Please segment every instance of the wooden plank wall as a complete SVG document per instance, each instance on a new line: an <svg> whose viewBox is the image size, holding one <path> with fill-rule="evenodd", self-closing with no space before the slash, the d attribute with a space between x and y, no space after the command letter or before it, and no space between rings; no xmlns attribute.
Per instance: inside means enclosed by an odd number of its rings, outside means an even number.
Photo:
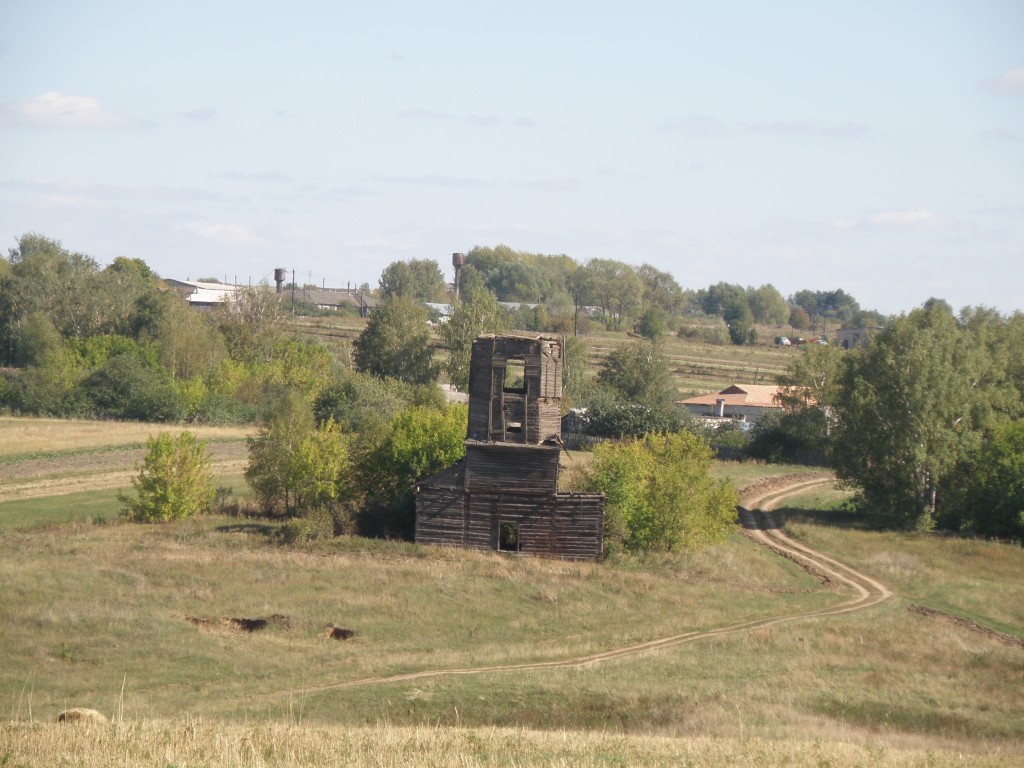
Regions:
<svg viewBox="0 0 1024 768"><path fill-rule="evenodd" d="M520 554L565 559L596 560L603 554L604 512L604 497L600 494L536 494L509 492L484 492L460 494L435 488L422 488L417 497L417 524L416 539L418 543L462 546L483 550L497 550L500 526L505 522L518 525Z"/></svg>
<svg viewBox="0 0 1024 768"><path fill-rule="evenodd" d="M538 444L551 436L560 434L560 405L562 381L562 343L560 339L540 336L534 337L500 336L481 336L474 341L471 355L470 370L468 439L480 440L497 439L512 442ZM520 434L512 433L501 436L500 422L502 391L506 361L511 358L522 359L524 363L525 391L504 393L509 401L527 399L526 431Z"/></svg>
<svg viewBox="0 0 1024 768"><path fill-rule="evenodd" d="M497 443L486 445L467 443L465 487L469 491L505 489L549 493L553 493L557 489L558 467L560 452L559 447L521 446Z"/></svg>

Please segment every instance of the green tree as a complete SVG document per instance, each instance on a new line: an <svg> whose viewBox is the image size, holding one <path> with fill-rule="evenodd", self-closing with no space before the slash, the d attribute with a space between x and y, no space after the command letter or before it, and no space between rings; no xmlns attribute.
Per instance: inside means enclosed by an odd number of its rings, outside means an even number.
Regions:
<svg viewBox="0 0 1024 768"><path fill-rule="evenodd" d="M123 353L112 356L82 382L84 393L97 416L146 421L178 421L184 416L184 405L170 378L161 370L153 370L137 353Z"/></svg>
<svg viewBox="0 0 1024 768"><path fill-rule="evenodd" d="M450 384L457 389L464 392L468 390L472 343L479 336L490 333L503 333L511 328L511 316L497 301L492 293L486 291L474 293L468 300L459 302L447 323L441 326L440 333L449 354L445 366Z"/></svg>
<svg viewBox="0 0 1024 768"><path fill-rule="evenodd" d="M94 290L98 279L99 269L95 260L83 254L66 250L59 242L33 232L19 237L18 246L9 250L6 274L0 282L0 340L3 346L0 352L8 362L14 360L16 352L15 345L20 326L32 314L46 315L63 337L85 336L97 330L92 308Z"/></svg>
<svg viewBox="0 0 1024 768"><path fill-rule="evenodd" d="M206 452L206 444L187 431L175 437L168 433L162 433L147 440L147 452L138 476L133 479L134 497L119 493L118 499L124 506L124 515L135 522L155 522L186 518L208 509L215 496L211 464Z"/></svg>
<svg viewBox="0 0 1024 768"><path fill-rule="evenodd" d="M592 384L587 365L587 348L583 340L572 336L565 339L563 351L563 379L562 399L563 409L571 408L585 401Z"/></svg>
<svg viewBox="0 0 1024 768"><path fill-rule="evenodd" d="M157 348L159 360L163 368L175 379L205 378L211 374L228 355L225 338L211 320L210 313L195 311L178 293L168 292L159 296L154 300L145 297L137 303L137 332L140 338L153 340ZM236 334L235 343L243 343Z"/></svg>
<svg viewBox="0 0 1024 768"><path fill-rule="evenodd" d="M808 313L803 307L797 306L793 306L790 311L788 323L794 330L808 330L811 326L811 319Z"/></svg>
<svg viewBox="0 0 1024 768"><path fill-rule="evenodd" d="M365 495L360 523L361 530L368 535L381 535L411 538L414 532L415 512L413 484L450 466L464 456L468 409L460 404L441 409L414 406L398 413L380 435L364 434L355 460L358 482Z"/></svg>
<svg viewBox="0 0 1024 768"><path fill-rule="evenodd" d="M665 311L657 306L652 306L645 310L638 323L637 329L640 335L651 341L656 341L667 332L668 328L667 323L667 317Z"/></svg>
<svg viewBox="0 0 1024 768"><path fill-rule="evenodd" d="M446 403L443 391L433 384L414 385L392 378L383 379L358 371L351 371L343 374L338 380L327 387L316 397L313 408L318 423L333 419L340 429L347 433L380 431L399 412L414 405L438 409L444 408Z"/></svg>
<svg viewBox="0 0 1024 768"><path fill-rule="evenodd" d="M676 388L667 357L659 344L649 341L634 341L619 346L607 355L597 374L597 382L618 392L623 399L657 409L670 409L676 398Z"/></svg>
<svg viewBox="0 0 1024 768"><path fill-rule="evenodd" d="M645 263L635 270L643 286L643 305L646 311L656 308L660 309L666 318L678 316L682 312L686 297L686 293L669 272L663 271Z"/></svg>
<svg viewBox="0 0 1024 768"><path fill-rule="evenodd" d="M60 353L63 343L63 339L48 316L44 313L36 312L26 317L16 332L15 352L13 361L16 366L23 367L40 364L47 358Z"/></svg>
<svg viewBox="0 0 1024 768"><path fill-rule="evenodd" d="M389 377L415 384L433 383L438 373L434 363L426 308L418 301L410 297L395 295L383 300L371 315L368 323L353 345L355 363L359 370L381 377Z"/></svg>
<svg viewBox="0 0 1024 768"><path fill-rule="evenodd" d="M381 297L404 296L423 302L443 302L447 291L441 270L437 262L430 259L412 259L405 261L397 261L388 265L382 273L379 282Z"/></svg>
<svg viewBox="0 0 1024 768"><path fill-rule="evenodd" d="M950 487L952 502L944 505L940 521L943 527L982 536L1024 541L1024 420L1015 420L998 425L991 432L978 452L961 463Z"/></svg>
<svg viewBox="0 0 1024 768"><path fill-rule="evenodd" d="M272 359L274 346L283 334L284 316L277 294L265 285L237 289L232 298L219 305L216 311L216 322L224 338L231 359L242 361L266 361Z"/></svg>
<svg viewBox="0 0 1024 768"><path fill-rule="evenodd" d="M790 317L790 306L779 291L772 284L766 284L756 288L750 287L746 288L748 304L755 321L759 323L775 325L784 325Z"/></svg>
<svg viewBox="0 0 1024 768"><path fill-rule="evenodd" d="M605 493L609 532L619 536L625 549L635 552L693 550L723 541L735 524L736 495L727 482L714 480L709 473L714 461L711 450L704 440L688 432L665 435L650 435L642 439L620 443L601 443L595 450L587 478L588 490Z"/></svg>
<svg viewBox="0 0 1024 768"><path fill-rule="evenodd" d="M299 393L290 393L283 398L269 419L248 442L249 460L245 473L246 480L254 491L262 507L269 512L281 508L286 516L293 516L313 507L327 505L339 499L348 487L349 457L342 436L331 419L316 426L311 408Z"/></svg>
<svg viewBox="0 0 1024 768"><path fill-rule="evenodd" d="M643 297L643 283L633 267L622 262L606 259L591 259L583 268L587 273L582 282L587 286L587 294L603 311L608 330L620 330L626 321L636 316L640 309Z"/></svg>
<svg viewBox="0 0 1024 768"><path fill-rule="evenodd" d="M745 298L741 299L737 298L722 306L722 318L727 324L730 338L733 344L739 345L757 342L757 333L754 327L754 317Z"/></svg>
<svg viewBox="0 0 1024 768"><path fill-rule="evenodd" d="M939 489L952 468L981 442L973 406L970 344L951 315L937 307L916 310L895 320L866 346L846 354L837 393L830 404L836 419L831 453L838 476L860 490L863 508L879 522L892 527L929 529L935 525Z"/></svg>

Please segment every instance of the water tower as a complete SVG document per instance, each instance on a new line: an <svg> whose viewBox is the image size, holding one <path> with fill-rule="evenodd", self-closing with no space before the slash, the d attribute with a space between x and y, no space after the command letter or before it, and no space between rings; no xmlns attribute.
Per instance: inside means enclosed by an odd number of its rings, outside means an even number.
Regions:
<svg viewBox="0 0 1024 768"><path fill-rule="evenodd" d="M454 269L454 295L458 300L460 293L460 280L461 270L465 263L465 254L461 253L452 253L452 262Z"/></svg>

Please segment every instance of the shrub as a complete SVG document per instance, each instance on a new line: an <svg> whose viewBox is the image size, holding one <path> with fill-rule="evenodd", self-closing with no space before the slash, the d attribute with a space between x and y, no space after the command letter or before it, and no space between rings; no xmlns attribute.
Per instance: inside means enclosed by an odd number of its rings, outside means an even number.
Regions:
<svg viewBox="0 0 1024 768"><path fill-rule="evenodd" d="M138 476L131 481L137 496L118 495L118 500L124 504L123 514L135 522L154 522L186 518L208 509L215 498L216 492L212 482L211 464L206 452L206 443L188 432L182 432L175 438L169 433L162 433L147 440L147 452Z"/></svg>
<svg viewBox="0 0 1024 768"><path fill-rule="evenodd" d="M307 508L330 503L338 498L347 477L349 460L347 450L341 434L331 419L319 426L315 424L311 407L294 391L282 400L270 420L249 441L249 462L245 472L246 479L255 492L265 511L270 512L283 505L286 516L297 515Z"/></svg>
<svg viewBox="0 0 1024 768"><path fill-rule="evenodd" d="M103 365L84 380L83 388L97 415L118 418L151 421L178 421L185 415L185 404L169 377L161 371L151 369L137 354L123 353L110 357Z"/></svg>
<svg viewBox="0 0 1024 768"><path fill-rule="evenodd" d="M363 433L356 462L359 485L368 493L360 520L361 532L368 535L382 535L411 538L414 531L414 499L413 484L452 465L464 455L468 410L464 405L453 405L441 410L419 406L410 407L397 414L379 435Z"/></svg>
<svg viewBox="0 0 1024 768"><path fill-rule="evenodd" d="M701 548L723 541L735 520L736 495L727 482L714 480L710 474L712 463L711 449L703 439L687 432L665 435L650 435L640 440L617 443L605 443L596 447L587 480L588 489L606 493L609 533L619 532L623 546L630 551L670 551Z"/></svg>

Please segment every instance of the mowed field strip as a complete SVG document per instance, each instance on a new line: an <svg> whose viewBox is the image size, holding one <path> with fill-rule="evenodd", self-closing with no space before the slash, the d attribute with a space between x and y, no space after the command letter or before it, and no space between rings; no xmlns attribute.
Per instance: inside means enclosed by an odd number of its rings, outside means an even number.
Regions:
<svg viewBox="0 0 1024 768"><path fill-rule="evenodd" d="M68 495L74 493L128 487L144 457L146 439L162 432L177 433L188 430L206 442L214 473L218 476L243 472L247 459L246 437L252 432L247 428L192 426L48 419L0 418L0 502Z"/></svg>

